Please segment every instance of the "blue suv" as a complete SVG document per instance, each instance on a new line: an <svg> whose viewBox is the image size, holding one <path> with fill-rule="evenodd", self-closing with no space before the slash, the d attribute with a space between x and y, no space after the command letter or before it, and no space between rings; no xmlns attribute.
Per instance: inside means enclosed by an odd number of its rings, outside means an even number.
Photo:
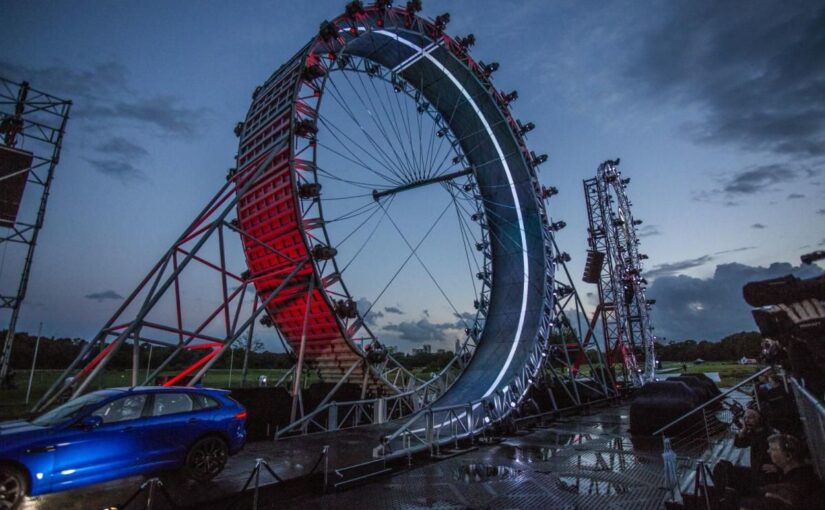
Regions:
<svg viewBox="0 0 825 510"><path fill-rule="evenodd" d="M164 469L182 469L186 476L199 481L209 480L222 471L229 456L241 450L245 441L246 410L223 390L181 387L139 387L128 389L108 389L90 393L69 401L31 420L0 423L0 509L14 509L20 505L25 495L37 495Z"/></svg>

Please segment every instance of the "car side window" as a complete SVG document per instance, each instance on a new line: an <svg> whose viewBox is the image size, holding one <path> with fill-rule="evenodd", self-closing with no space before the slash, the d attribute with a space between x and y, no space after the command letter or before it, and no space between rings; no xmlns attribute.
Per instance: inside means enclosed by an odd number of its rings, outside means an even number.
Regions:
<svg viewBox="0 0 825 510"><path fill-rule="evenodd" d="M193 399L188 395L180 393L155 393L154 398L153 411L152 416L161 416L186 412L192 411L194 407Z"/></svg>
<svg viewBox="0 0 825 510"><path fill-rule="evenodd" d="M92 415L101 417L104 424L121 422L141 418L147 397L144 393L140 395L131 395L114 400L94 411Z"/></svg>
<svg viewBox="0 0 825 510"><path fill-rule="evenodd" d="M204 395L195 393L191 395L194 401L195 405L195 409L202 410L209 409L213 409L221 406L214 398Z"/></svg>

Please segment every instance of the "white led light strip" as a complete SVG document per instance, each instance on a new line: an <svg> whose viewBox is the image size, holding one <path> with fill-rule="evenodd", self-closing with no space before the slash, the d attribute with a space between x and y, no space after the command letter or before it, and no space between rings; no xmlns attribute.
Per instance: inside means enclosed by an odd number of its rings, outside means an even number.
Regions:
<svg viewBox="0 0 825 510"><path fill-rule="evenodd" d="M395 33L384 30L375 30L374 32L391 38L417 51L416 58L426 58L445 74L461 92L476 113L493 143L500 160L505 170L514 201L514 206L517 216L522 247L523 269L523 275L524 279L521 308L518 325L510 351L506 360L497 377L481 398L485 398L493 393L511 364L518 346L524 323L528 296L529 275L528 270L528 258L526 242L525 227L520 207L520 203L512 175L502 150L488 122L471 96L458 80L436 59L430 53L431 49L424 49L419 47Z"/></svg>

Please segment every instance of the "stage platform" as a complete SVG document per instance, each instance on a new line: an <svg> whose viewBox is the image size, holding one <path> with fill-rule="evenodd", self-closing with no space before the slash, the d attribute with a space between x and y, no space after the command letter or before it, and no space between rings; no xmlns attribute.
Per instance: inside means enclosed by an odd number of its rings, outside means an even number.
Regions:
<svg viewBox="0 0 825 510"><path fill-rule="evenodd" d="M419 456L389 464L391 471L344 490L332 488L341 479L335 469L371 460L371 448L387 428L368 428L248 444L242 453L232 458L226 470L214 482L199 484L181 480L173 474L160 475L176 507L215 510L252 508L252 494L238 495L259 458L265 459L278 476L288 481L284 484L274 483L266 471L261 472L259 509L310 508L406 509L429 508L558 508L661 509L668 494L664 487L660 447L656 444L633 444L628 433L628 405L597 409L591 414L559 418L547 424L506 437L481 441L475 447L456 452L442 448L440 458ZM133 477L128 479L40 497L27 502L24 508L61 510L110 508L124 503L147 477ZM314 476L306 477L329 444L328 485L325 493L323 487L324 460L319 463ZM146 502L146 493L138 496L127 508L144 509ZM154 509L174 508L159 494L155 494ZM380 471L379 461L364 472Z"/></svg>

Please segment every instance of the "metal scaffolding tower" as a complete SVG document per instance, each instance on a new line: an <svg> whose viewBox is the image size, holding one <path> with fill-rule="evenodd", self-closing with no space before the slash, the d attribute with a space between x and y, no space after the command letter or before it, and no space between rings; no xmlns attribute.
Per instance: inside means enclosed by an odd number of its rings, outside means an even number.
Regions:
<svg viewBox="0 0 825 510"><path fill-rule="evenodd" d="M626 193L629 178L622 178L617 161L606 161L599 166L596 177L583 181L589 221L589 252L583 280L588 283L596 283L598 287L599 303L596 313L601 317L608 366L620 361L626 382L633 385L641 385L655 378L654 335L649 313L652 302L645 298L646 281L642 276L642 261L648 257L639 252L639 240L635 229L643 222L634 218L631 212L631 203ZM643 366L639 366L637 359L639 355L643 356Z"/></svg>
<svg viewBox="0 0 825 510"><path fill-rule="evenodd" d="M7 385L14 338L21 308L26 292L39 232L43 225L47 203L55 169L58 163L64 133L72 101L60 99L30 87L27 82L16 83L0 76L0 133L3 137L0 146L0 251L5 252L9 243L16 243L24 247L25 256L15 294L7 293L6 289L0 289L0 309L11 309L11 314L0 360L0 388Z"/></svg>

